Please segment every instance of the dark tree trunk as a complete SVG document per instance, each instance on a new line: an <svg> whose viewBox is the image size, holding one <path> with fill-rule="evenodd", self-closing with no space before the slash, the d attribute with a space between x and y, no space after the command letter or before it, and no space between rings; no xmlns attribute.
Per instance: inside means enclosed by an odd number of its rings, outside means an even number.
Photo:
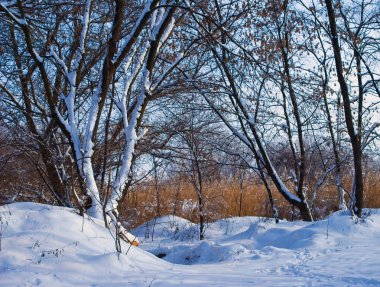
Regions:
<svg viewBox="0 0 380 287"><path fill-rule="evenodd" d="M355 214L360 218L362 214L363 202L363 186L362 163L361 136L360 129L357 133L355 130L351 108L349 90L346 82L344 78L343 65L339 43L334 10L331 0L325 0L330 25L331 39L333 48L338 80L341 90L343 102L346 125L352 147L354 163L354 178L352 190L353 192L353 205L352 207ZM362 121L359 118L359 123Z"/></svg>

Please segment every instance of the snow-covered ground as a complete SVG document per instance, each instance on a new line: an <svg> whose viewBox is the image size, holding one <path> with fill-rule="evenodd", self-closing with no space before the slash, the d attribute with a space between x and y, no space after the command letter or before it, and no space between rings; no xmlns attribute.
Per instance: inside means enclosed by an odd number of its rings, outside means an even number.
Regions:
<svg viewBox="0 0 380 287"><path fill-rule="evenodd" d="M325 220L313 223L281 221L278 225L271 220L265 220L255 217L232 218L209 224L206 231L206 240L201 242L197 240L197 226L183 219L170 216L162 217L147 223L133 231L139 236L141 244L139 248L126 244L122 245L123 255L115 253L114 241L111 232L102 227L102 223L87 217L83 219L70 209L32 203L18 203L0 207L0 230L1 240L0 263L0 286L178 286L345 286L380 286L380 210L372 210L370 215L358 222L345 212L335 213Z"/></svg>

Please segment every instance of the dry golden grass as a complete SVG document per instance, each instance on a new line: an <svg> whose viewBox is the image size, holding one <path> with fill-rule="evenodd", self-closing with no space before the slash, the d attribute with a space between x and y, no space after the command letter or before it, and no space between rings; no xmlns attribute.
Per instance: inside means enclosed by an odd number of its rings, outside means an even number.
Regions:
<svg viewBox="0 0 380 287"><path fill-rule="evenodd" d="M122 205L121 214L130 228L135 227L143 223L156 217L171 214L185 218L194 222L198 222L198 207L196 194L192 185L184 179L178 178L164 181L157 186L150 182L141 183L130 191ZM215 180L210 182L205 185L203 197L205 206L205 215L207 223L223 218L235 216L264 216L271 217L271 210L267 193L263 185L257 180L244 181L242 197L241 196L240 182L236 179L229 180ZM338 210L338 196L336 187L331 183L322 187L318 192L313 211L316 219L322 218L334 211ZM370 173L366 175L365 184L365 189L364 206L370 208L380 208L380 173ZM273 195L280 218L293 219L297 218L297 211L292 208L272 186ZM344 184L345 188L349 188L351 182L351 178L344 178ZM240 209L240 197L242 200Z"/></svg>
<svg viewBox="0 0 380 287"><path fill-rule="evenodd" d="M195 190L187 178L179 176L163 180L156 186L153 180L141 182L130 190L120 208L120 212L129 227L135 227L147 221L160 216L171 214L185 218L195 222L199 221L198 204ZM236 216L262 216L271 217L272 215L267 193L264 187L257 178L244 179L242 193L239 178L220 178L209 176L209 180L204 183L204 192L203 197L205 208L205 218L208 223L218 219ZM4 165L0 174L0 183L2 187L0 194L0 204L6 202L12 198L17 201L34 201L44 203L54 203L54 200L33 165L23 156L13 157ZM338 210L338 194L332 177L318 192L313 211L316 219L322 218L334 211ZM364 206L368 208L380 208L380 170L366 171L364 179ZM283 198L272 185L273 196L280 218L297 219L297 212ZM352 180L349 171L343 179L344 187L349 190ZM0 153L5 156L13 151L8 148L0 146ZM311 181L309 186L313 186L315 181Z"/></svg>
<svg viewBox="0 0 380 287"><path fill-rule="evenodd" d="M370 208L380 208L380 172L372 172L374 173L370 173L365 177L364 188L365 186L364 203L365 207Z"/></svg>

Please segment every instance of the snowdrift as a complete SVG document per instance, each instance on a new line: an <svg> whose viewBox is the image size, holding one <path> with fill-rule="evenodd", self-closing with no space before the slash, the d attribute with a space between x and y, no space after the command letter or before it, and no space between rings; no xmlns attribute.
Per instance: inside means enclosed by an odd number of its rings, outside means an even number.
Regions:
<svg viewBox="0 0 380 287"><path fill-rule="evenodd" d="M137 273L141 277L141 266L150 266L153 270L165 268L167 264L153 255L131 245L123 243L122 249L124 253L128 250L128 255L115 253L115 244L112 235L109 230L103 227L103 222L87 217L83 218L76 214L72 209L32 203L17 203L0 207L3 226L2 243L2 249L0 253L0 286L89 286L94 283L98 286L121 286L123 281L128 282L131 273ZM117 278L115 283L110 284L110 278Z"/></svg>
<svg viewBox="0 0 380 287"><path fill-rule="evenodd" d="M322 221L311 223L282 221L276 225L272 220L253 217L231 218L208 224L206 232L206 240L198 242L197 225L181 218L170 216L155 219L142 225L133 232L140 237L140 249L123 242L123 254L116 254L112 232L103 227L102 223L88 217L80 217L71 209L31 203L16 203L0 207L1 242L0 261L0 286L184 286L380 286L380 216L378 210L366 211L372 213L363 220L355 220L346 212L339 212Z"/></svg>

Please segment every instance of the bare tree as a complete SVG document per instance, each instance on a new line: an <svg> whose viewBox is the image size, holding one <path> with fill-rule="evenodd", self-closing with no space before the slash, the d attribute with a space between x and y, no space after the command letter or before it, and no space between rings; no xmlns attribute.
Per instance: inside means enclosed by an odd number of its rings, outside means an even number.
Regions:
<svg viewBox="0 0 380 287"><path fill-rule="evenodd" d="M336 72L343 101L345 119L345 123L352 148L354 175L352 187L352 208L354 213L359 217L362 215L364 186L363 188L363 171L362 167L363 151L363 132L364 128L363 123L365 110L365 101L364 97L367 91L365 89L363 65L367 67L368 83L377 90L377 84L374 79L373 74L366 61L367 46L369 43L365 40L372 35L375 23L377 23L378 13L377 7L371 0L368 4L366 1L352 1L354 8L350 11L345 9L344 5L340 0L335 6L332 0L326 0L325 3L328 16L331 45L333 49ZM355 67L356 83L349 86L351 79L348 79L346 75L350 75L351 68L345 65L345 59L348 58L351 51L353 55L353 66ZM338 28L337 19L338 15L343 19L342 27ZM348 47L339 41L339 39L348 43ZM375 123L371 130L379 125ZM360 15L355 17L356 12ZM354 97L353 93L357 93Z"/></svg>
<svg viewBox="0 0 380 287"><path fill-rule="evenodd" d="M101 146L106 150L106 145L99 145L99 137L100 129L105 127L106 137L111 128L108 124L110 120L121 123L112 131L122 135L123 149L117 168L112 171L111 188L105 210L107 217L118 226L118 201L122 196L128 177L136 144L144 134L140 128L147 105L154 98L169 74L185 55L181 52L177 58L167 58L171 51L169 38L176 24L174 1L165 6L159 6L160 1L154 0L141 4L137 1L128 7L124 1L113 0L109 7L104 3L89 0L82 4L51 2L41 2L41 7L32 8L24 3L7 1L0 4L0 13L8 20L4 24L13 36L13 61L18 67L20 82L25 84L21 90L23 97L19 98L17 88L2 80L1 87L12 104L18 109L23 111L28 124L29 131L36 137L37 142L45 142L46 135L40 135L41 125L45 126L43 121L36 123L35 115L43 114L47 123L46 132L52 133L52 139L56 138L59 129L68 141L62 155L70 154L75 164L81 188L91 199L89 214L97 218L103 218L101 191L98 184L94 153L98 152ZM56 153L45 144L41 144L41 154L47 158L44 162L49 172L53 173L52 178L58 178L52 185L55 189L64 184L58 174L57 163L50 159ZM41 29L35 22L43 17L42 8L52 16ZM30 87L43 88L37 99L28 94ZM70 199L64 196L64 191L60 191L59 198L66 198L65 204L70 204ZM13 79L10 72L4 70L5 78ZM66 17L73 7L73 17ZM27 64L21 56L28 58ZM108 120L104 127L105 115ZM22 48L22 54L18 52Z"/></svg>

